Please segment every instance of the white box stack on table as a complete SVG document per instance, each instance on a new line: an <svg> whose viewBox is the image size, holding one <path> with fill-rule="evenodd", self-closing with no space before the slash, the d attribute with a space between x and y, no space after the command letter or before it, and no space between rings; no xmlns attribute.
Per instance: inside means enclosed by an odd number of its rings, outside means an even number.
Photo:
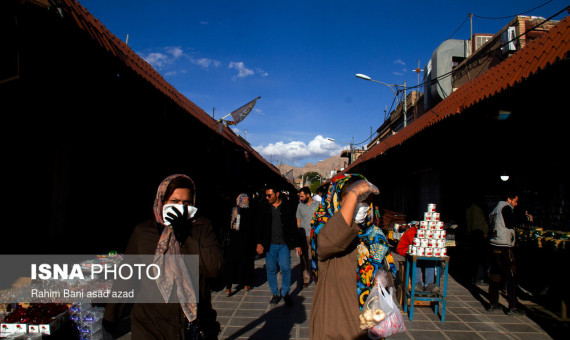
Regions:
<svg viewBox="0 0 570 340"><path fill-rule="evenodd" d="M413 255L431 257L438 257L447 256L446 239L446 230L444 230L444 222L440 220L440 215L436 210L436 205L430 203L424 215L424 220L420 221L420 226L413 241L408 250L408 254Z"/></svg>

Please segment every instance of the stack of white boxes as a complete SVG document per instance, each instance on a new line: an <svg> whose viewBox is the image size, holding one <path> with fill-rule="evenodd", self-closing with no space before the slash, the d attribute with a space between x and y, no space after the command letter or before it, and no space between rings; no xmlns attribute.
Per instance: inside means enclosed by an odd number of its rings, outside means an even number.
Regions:
<svg viewBox="0 0 570 340"><path fill-rule="evenodd" d="M436 205L430 203L427 210L424 214L424 219L420 223L420 227L417 231L416 236L413 240L413 244L409 245L408 254L413 255L429 257L440 257L447 256L446 239L446 232L444 229L444 223L440 219L440 214L436 210Z"/></svg>

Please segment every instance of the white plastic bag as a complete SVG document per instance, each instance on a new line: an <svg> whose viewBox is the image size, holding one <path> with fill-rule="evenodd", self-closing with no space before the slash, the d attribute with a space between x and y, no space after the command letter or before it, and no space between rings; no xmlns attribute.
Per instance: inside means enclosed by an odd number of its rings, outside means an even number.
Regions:
<svg viewBox="0 0 570 340"><path fill-rule="evenodd" d="M385 318L387 313L384 306L381 305L381 293L380 288L388 286L388 277L389 273L382 269L379 269L374 278L374 285L369 294L363 306L359 316L360 324L360 329L364 331L370 329L380 322Z"/></svg>
<svg viewBox="0 0 570 340"><path fill-rule="evenodd" d="M369 329L373 327L380 322L387 316L380 306L380 293L377 285L375 285L369 294L365 303L362 308L361 312L359 316L360 324L360 329L364 331Z"/></svg>
<svg viewBox="0 0 570 340"><path fill-rule="evenodd" d="M386 315L384 319L369 329L368 334L371 339L378 339L387 337L399 333L403 332L406 330L403 317L398 308L394 302L392 294L393 290L391 287L390 293L383 287L376 285L374 289L378 289L378 301L380 308L384 311Z"/></svg>

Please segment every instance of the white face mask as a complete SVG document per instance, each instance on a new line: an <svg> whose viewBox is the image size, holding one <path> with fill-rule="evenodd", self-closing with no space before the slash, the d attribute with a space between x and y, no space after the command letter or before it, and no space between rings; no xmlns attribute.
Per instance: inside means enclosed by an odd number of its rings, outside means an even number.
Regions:
<svg viewBox="0 0 570 340"><path fill-rule="evenodd" d="M369 204L363 203L359 203L356 205L355 212L356 210L355 217L355 222L358 224L363 223L370 210L370 208Z"/></svg>
<svg viewBox="0 0 570 340"><path fill-rule="evenodd" d="M165 217L166 217L169 212L171 212L175 215L177 215L172 208L174 207L180 212L183 214L185 209L188 209L188 219L191 219L196 214L197 210L197 208L193 206L189 206L182 204L167 204L163 206L163 214L164 225L170 225L171 223L164 218Z"/></svg>

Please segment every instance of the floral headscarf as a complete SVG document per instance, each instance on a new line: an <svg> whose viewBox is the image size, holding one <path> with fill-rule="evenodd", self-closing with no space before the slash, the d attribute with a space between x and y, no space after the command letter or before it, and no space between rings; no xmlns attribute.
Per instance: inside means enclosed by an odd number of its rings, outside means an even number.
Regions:
<svg viewBox="0 0 570 340"><path fill-rule="evenodd" d="M382 262L388 251L388 244L385 236L379 227L372 224L372 210L371 208L363 223L359 224L360 230L357 236L359 239L359 243L357 247L357 272L355 276L357 283L357 293L360 309L363 306L369 293L373 286L373 280L378 269L381 268ZM318 280L318 248L317 237L322 228L326 226L327 220L335 214L341 207L341 191L347 181L352 178L356 177L362 179L366 178L359 174L346 174L335 177L330 184L326 195L317 209L311 222L312 271L315 282Z"/></svg>
<svg viewBox="0 0 570 340"><path fill-rule="evenodd" d="M247 194L243 193L237 197L236 202L236 206L232 209L231 222L231 229L234 230L238 231L239 229L239 214L240 208L249 208L249 198Z"/></svg>
<svg viewBox="0 0 570 340"><path fill-rule="evenodd" d="M192 183L192 192L195 200L195 187L193 181L187 175L178 174L169 176L160 183L156 196L153 209L156 222L163 225L164 227L156 248L154 261L160 268L160 275L156 281L159 289L166 303L170 300L174 283L176 281L177 291L177 296L181 302L181 306L186 317L190 322L196 319L197 313L197 303L187 303L184 301L197 301L196 292L192 284L188 270L182 256L174 256L181 255L180 244L177 242L171 227L164 226L164 220L162 214L163 207L166 197L164 197L169 184L176 178L180 177L184 177Z"/></svg>

